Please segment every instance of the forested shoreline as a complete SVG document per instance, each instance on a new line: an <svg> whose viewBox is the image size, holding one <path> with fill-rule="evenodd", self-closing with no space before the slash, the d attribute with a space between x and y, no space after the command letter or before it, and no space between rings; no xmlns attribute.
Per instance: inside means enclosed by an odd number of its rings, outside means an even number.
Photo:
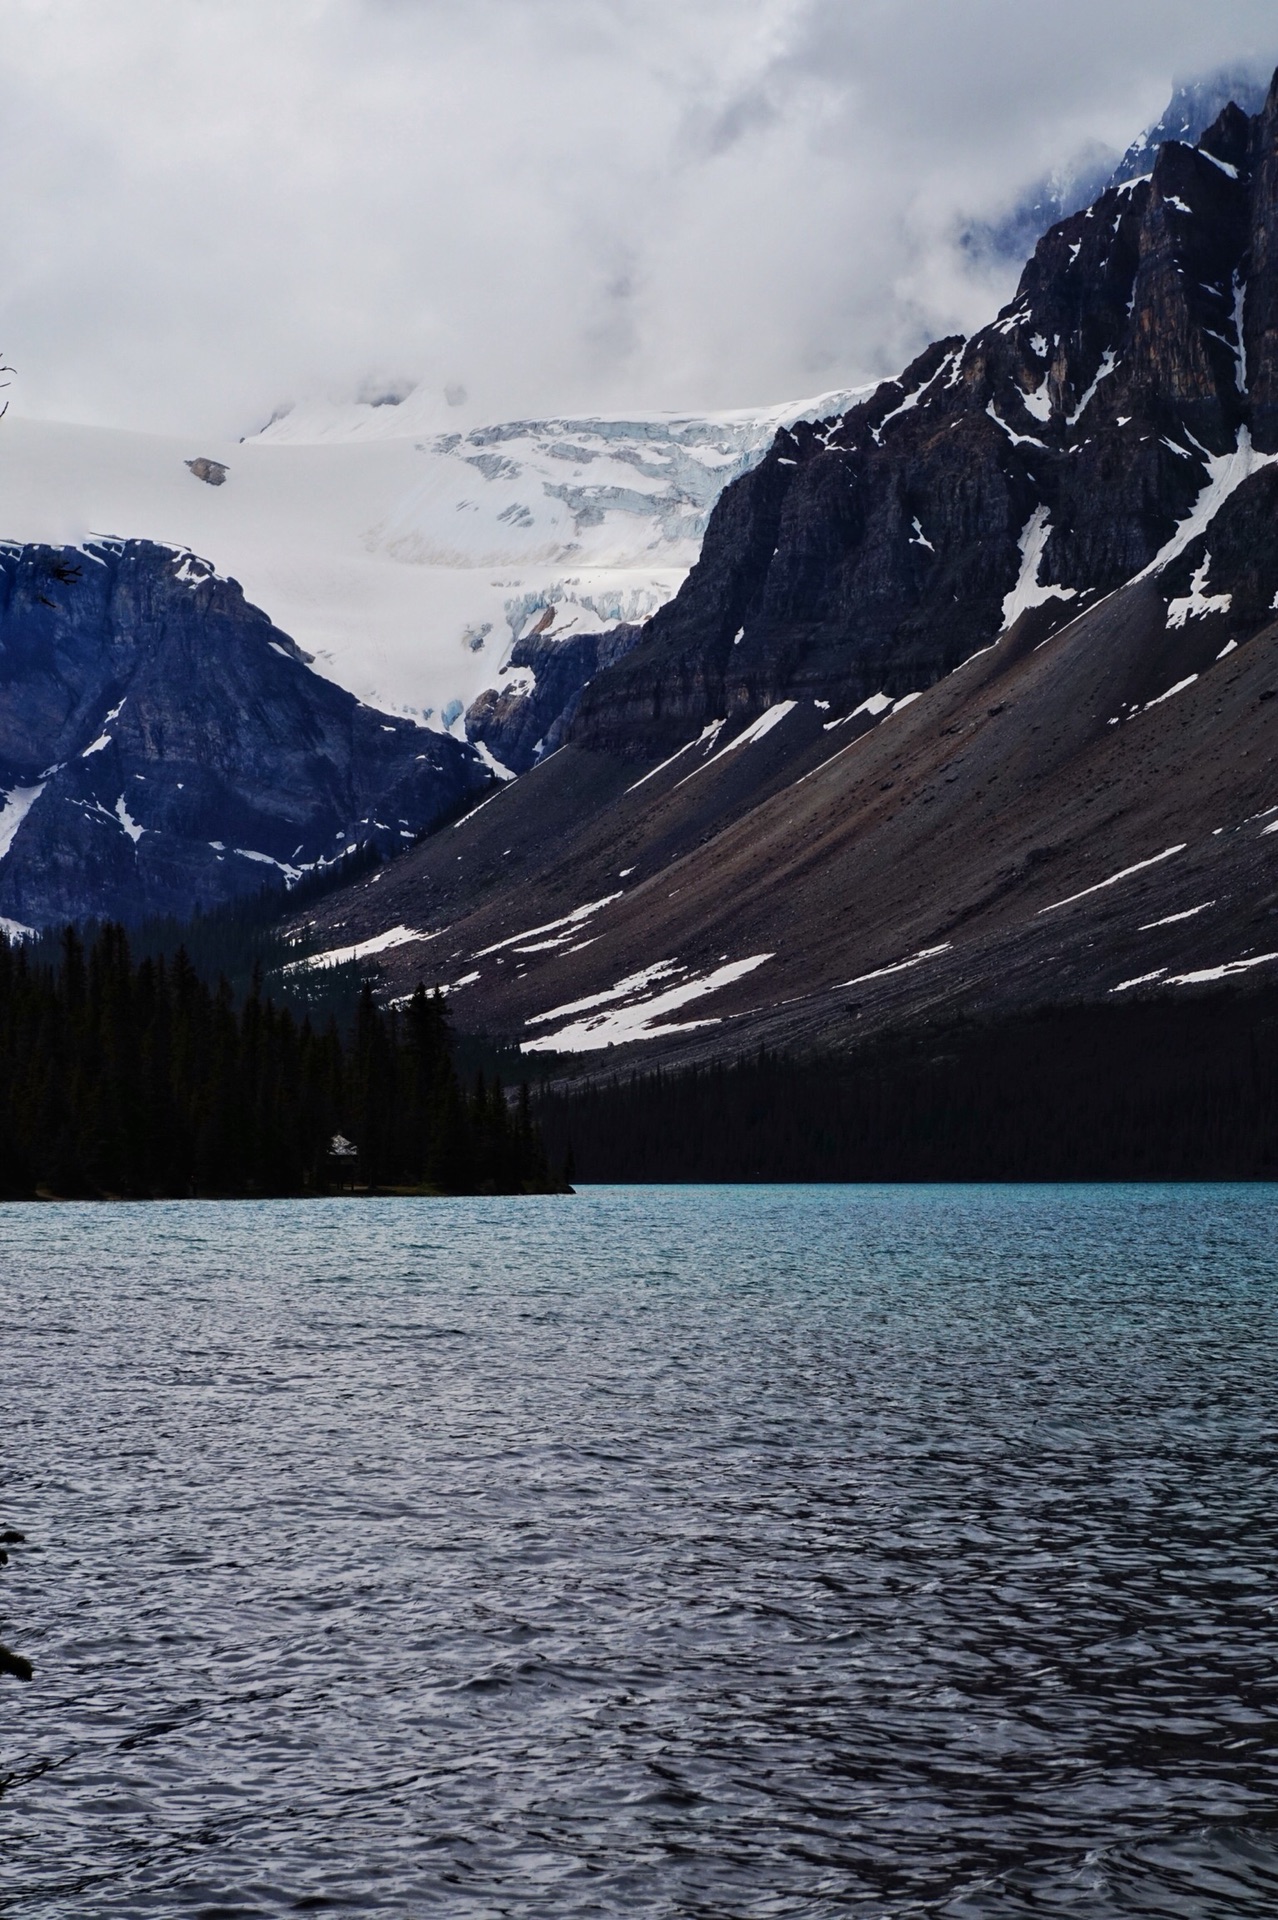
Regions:
<svg viewBox="0 0 1278 1920"><path fill-rule="evenodd" d="M382 1011L365 984L347 1033L332 1018L321 1028L270 999L257 977L238 1001L226 981L211 985L197 974L185 953L135 960L124 928L107 925L87 943L68 928L52 964L0 939L0 1197L9 1199L300 1196L344 1191L525 1192L558 1189L530 1116L526 1088L513 1106L499 1080L479 1074L468 1089L458 1079L444 1000L420 987L404 1007Z"/></svg>
<svg viewBox="0 0 1278 1920"><path fill-rule="evenodd" d="M345 1192L519 1193L563 1190L569 1179L618 1183L1238 1179L1278 1179L1278 989L1046 1009L996 1021L964 1020L875 1038L849 1054L798 1058L766 1053L692 1069L637 1071L565 1082L512 1100L492 1071L462 1084L444 999L420 986L405 1004L381 1009L367 979L325 1020L271 998L258 971L240 991L197 970L183 948L136 957L124 928L108 926L31 946L0 941L0 1198L300 1197Z"/></svg>
<svg viewBox="0 0 1278 1920"><path fill-rule="evenodd" d="M879 1037L848 1054L798 1058L766 1053L685 1070L650 1070L551 1088L536 1100L535 1113L551 1156L572 1155L577 1179L601 1183L908 1182L1267 1180L1278 1178L1278 991L1226 992L1206 996L1052 1008L995 1021L970 1019Z"/></svg>

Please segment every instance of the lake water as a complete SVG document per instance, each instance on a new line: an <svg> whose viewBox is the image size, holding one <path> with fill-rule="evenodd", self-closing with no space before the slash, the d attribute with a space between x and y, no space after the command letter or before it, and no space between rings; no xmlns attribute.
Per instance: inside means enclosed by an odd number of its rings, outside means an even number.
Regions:
<svg viewBox="0 0 1278 1920"><path fill-rule="evenodd" d="M0 1520L29 1536L0 1576L0 1638L36 1661L34 1685L0 1679L0 1915L165 1915L750 1916L1263 1916L1278 1909L1278 1191L1220 1188L592 1190L565 1200L0 1208Z"/></svg>

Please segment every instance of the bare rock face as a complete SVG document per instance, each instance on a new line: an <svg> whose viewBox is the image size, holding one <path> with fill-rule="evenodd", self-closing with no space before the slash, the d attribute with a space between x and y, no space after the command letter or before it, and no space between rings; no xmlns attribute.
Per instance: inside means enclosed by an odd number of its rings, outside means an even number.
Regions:
<svg viewBox="0 0 1278 1920"><path fill-rule="evenodd" d="M311 670L304 653L203 560L146 541L98 542L78 551L29 546L0 548L0 920L31 928L92 916L131 921L150 913L185 914L330 861L355 842L396 850L489 785L490 777L469 745L370 709Z"/></svg>
<svg viewBox="0 0 1278 1920"><path fill-rule="evenodd" d="M727 488L710 520L700 560L677 597L652 617L628 657L591 677L568 729L573 741L639 758L676 747L710 721L750 718L785 698L826 700L836 714L881 691L895 698L930 685L1030 610L1050 627L1073 618L1157 561L1167 561L1209 488L1225 497L1278 447L1278 84L1255 118L1230 105L1196 147L1164 143L1150 174L1105 191L1093 206L1054 227L1039 244L1010 306L973 338L938 341L900 377L842 416L781 431L763 463ZM1214 551L1209 579L1218 597L1233 590Z"/></svg>

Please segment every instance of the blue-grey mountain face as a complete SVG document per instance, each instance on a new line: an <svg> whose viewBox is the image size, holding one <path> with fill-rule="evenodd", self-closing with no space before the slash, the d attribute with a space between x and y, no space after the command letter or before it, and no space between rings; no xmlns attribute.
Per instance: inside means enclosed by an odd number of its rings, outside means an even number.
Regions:
<svg viewBox="0 0 1278 1920"><path fill-rule="evenodd" d="M1252 118L1260 113L1264 106L1273 69L1271 65L1221 69L1213 74L1177 85L1161 119L1130 145L1108 183L1117 186L1152 173L1161 146L1170 140L1195 146L1231 103ZM1084 202L1064 210L1065 215L1076 211Z"/></svg>
<svg viewBox="0 0 1278 1920"><path fill-rule="evenodd" d="M374 711L310 670L306 655L230 582L194 556L140 540L63 550L32 546L0 548L0 919L32 929L87 915L134 920L148 913L183 913L288 879L362 841L398 849L490 782L472 748L413 723Z"/></svg>

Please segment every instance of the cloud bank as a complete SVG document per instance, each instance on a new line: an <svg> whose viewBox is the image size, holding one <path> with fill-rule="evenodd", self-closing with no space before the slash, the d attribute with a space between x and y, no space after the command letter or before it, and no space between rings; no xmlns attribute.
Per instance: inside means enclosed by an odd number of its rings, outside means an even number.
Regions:
<svg viewBox="0 0 1278 1920"><path fill-rule="evenodd" d="M472 407L492 418L554 409L752 405L888 373L936 333L975 326L1009 287L984 281L954 243L963 219L998 215L1026 185L1093 139L1120 148L1162 109L1175 76L1245 59L1278 59L1272 0L1104 0L964 0L544 0L112 0L10 0L0 35L0 176L6 181L0 343L19 371L14 408L27 413L165 430L249 432L288 399L425 386L468 390Z"/></svg>

